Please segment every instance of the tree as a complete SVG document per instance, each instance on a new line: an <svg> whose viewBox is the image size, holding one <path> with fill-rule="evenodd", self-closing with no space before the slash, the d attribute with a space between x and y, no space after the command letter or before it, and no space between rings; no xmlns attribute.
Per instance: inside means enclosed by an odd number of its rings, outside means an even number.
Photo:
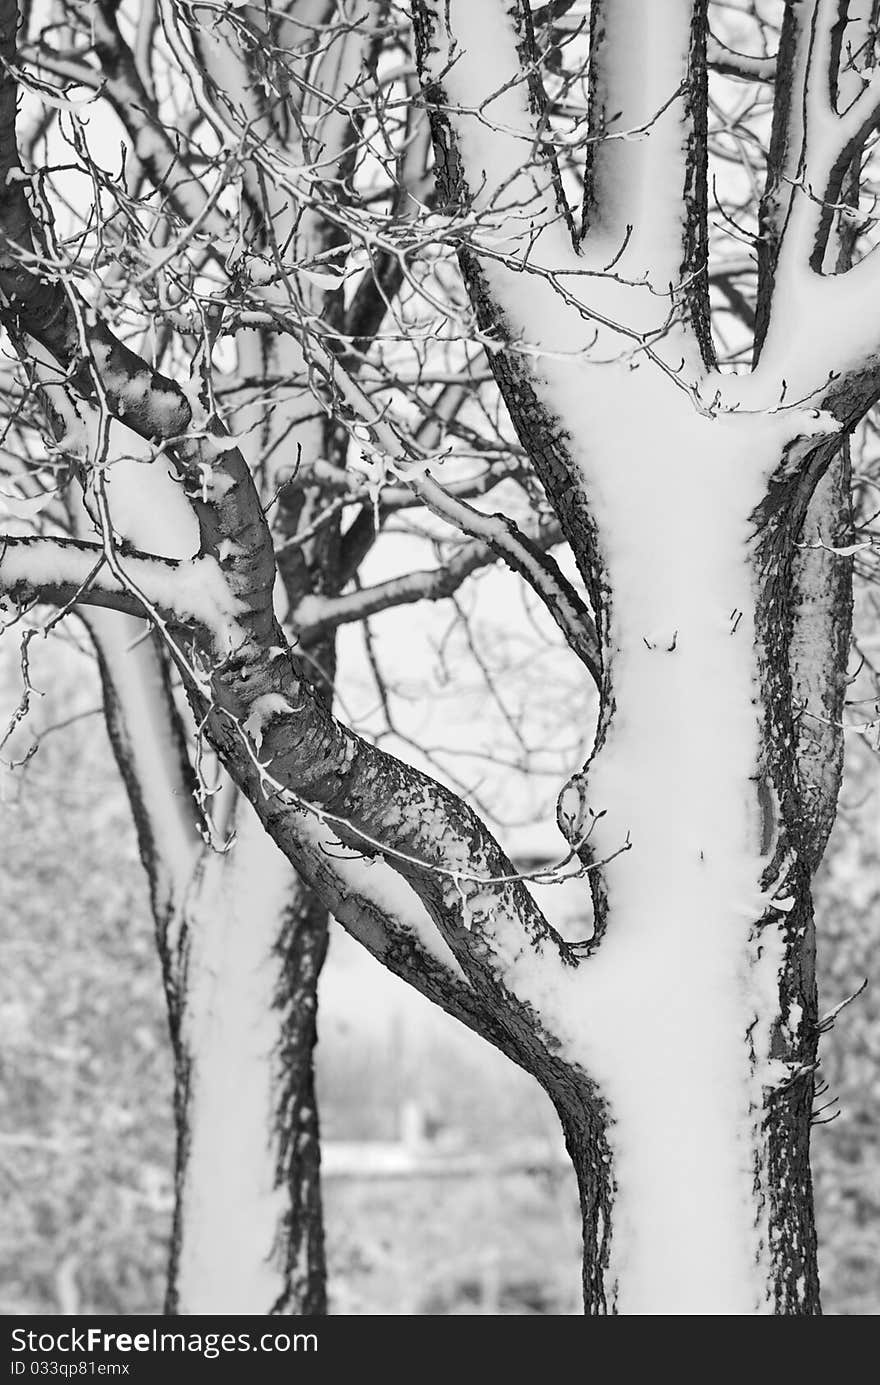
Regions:
<svg viewBox="0 0 880 1385"><path fill-rule="evenodd" d="M178 130L187 99L179 88L159 97L170 56L156 52L158 13L144 6L129 42L115 7L70 6L32 14L21 52L37 77L26 89L49 102L24 133L25 162L80 234L94 216L115 321L145 306L144 327L165 324L164 354L189 375L180 347L200 360L213 343L218 301L240 297L239 321L226 337L236 354L207 385L234 423L272 525L289 639L325 697L333 695L335 626L401 601L451 594L467 574L495 558L494 550L475 537L448 569L422 572L334 602L340 588L353 580L384 522L415 502L407 487L384 486L378 510L368 483L344 473L349 432L328 417L326 392L316 387L300 343L275 325L282 285L269 262L296 237L296 295L282 305L301 314L305 302L321 335L348 334L348 369L356 373L372 347L373 388L397 377L376 355L377 329L400 289L399 260L383 254L346 306L332 255L341 237L332 220L269 208L259 165L245 138L236 158L220 149L182 148ZM311 1066L317 979L326 946L326 913L226 784L215 828L210 807L218 774L206 746L174 702L171 665L136 617L82 606L103 681L107 727L130 799L150 888L177 1065L178 1177L168 1301L169 1311L323 1311L325 1299L316 1102ZM333 84L373 82L375 38L362 9L340 23L332 3L301 14L285 33L284 65L308 92L288 92L280 111L270 83L285 74L262 48L267 35L235 18L192 25L192 40L207 75L219 77L202 101L219 103L218 118L256 110L286 158L300 155L300 121L310 121L312 143L324 151L323 175L350 170L363 142ZM50 123L58 107L43 81L60 77L101 91L132 146L110 214L97 198L85 219L76 215L51 166L58 145L108 194L105 145L76 121L70 135ZM95 527L76 484L60 488L34 431L52 429L50 394L7 383L7 418L30 469L13 513L63 533L90 535ZM158 554L191 553L197 541L169 483L154 524L145 514L130 472L150 454L117 420L107 433L114 529ZM371 174L369 196L390 198L402 219L426 180L427 126L423 113L408 104L400 117L384 115L381 131L395 175ZM471 372L458 367L412 429L413 444L430 450L454 429ZM475 481L453 485L458 502L510 473L509 456L493 461L491 439L478 439L487 463ZM486 521L442 494L434 503L487 533ZM212 202L235 177L241 180L240 201L222 209ZM208 299L193 287L208 264L214 284ZM554 525L534 527L539 547L556 537ZM358 516L343 542L339 526L343 509ZM53 456L64 455L65 422L58 421ZM228 1099L234 1071L241 1077L235 1101ZM420 368L415 381L430 390L431 377ZM340 206L350 199L338 181ZM387 100L380 82L373 101Z"/></svg>
<svg viewBox="0 0 880 1385"><path fill-rule="evenodd" d="M92 86L125 113L146 179L158 190L170 239L157 249L117 197L125 232L98 243L138 247L139 268L121 275L64 234L40 173L23 174L13 136L16 86L29 82L15 58L15 7L2 5L3 321L37 399L54 420L47 457L80 485L91 532L8 535L0 552L0 586L9 603L108 608L149 622L186 692L195 727L302 882L379 959L534 1075L556 1104L581 1191L587 1313L819 1313L808 1138L818 1035L810 884L835 816L851 611L849 436L879 394L877 327L861 309L877 278L871 239L871 151L878 114L875 5L808 0L735 11L754 57L723 44L726 5L593 0L588 20L575 5L413 0L411 15L395 7L228 9L161 1L158 10L174 77L196 113L176 145L133 77L114 5L91 6L87 47L27 54L47 75ZM326 588L300 588L286 628L298 636L316 611L331 625L414 595L440 594L497 553L532 585L600 693L599 723L590 759L562 787L557 815L571 866L591 884L595 923L589 940L561 938L467 797L368 740L332 714L321 678L283 634L271 598L285 550L276 551L243 414L215 390L227 338L246 359L244 328L257 327L262 358L285 353L278 374L307 383L346 442L339 456L281 407L280 434L302 447L302 467L345 498L354 490L363 512L342 537L355 547L397 489L471 535L444 569L391 591L343 590L351 575L322 556L313 568ZM470 397L475 345L483 348L530 468L522 523L461 500L436 427L419 440L413 407L441 416L450 360ZM418 365L410 381L386 347L375 390L366 383L366 340L335 316L325 292L344 305L396 296L396 330ZM399 166L414 137L405 120L422 106L431 116L437 206L370 181L392 149ZM719 167L737 149L720 218L757 253L755 270L710 246L709 154ZM177 480L152 487L157 468L131 467L130 491L153 528L142 537L126 504L113 428L122 423ZM152 314L177 342L163 370L129 341ZM757 94L719 123L708 63ZM419 310L438 316L447 375L432 392ZM259 72L271 120L229 62L236 43ZM67 137L103 196L109 181L71 117ZM353 34L369 56L359 84L334 60ZM304 101L317 92L324 118L345 112L345 135L334 145ZM265 1016L266 996L230 988L229 1003ZM165 295L145 291L172 262L189 266ZM560 535L581 591L544 551ZM198 532L188 550L160 546L177 522ZM411 17L417 75L388 66L407 46ZM293 60L304 52L333 83L321 87ZM190 979L183 1014L199 1015L199 986ZM210 266L239 267L218 293ZM241 235L229 257L230 219L242 210ZM234 948L255 942L232 916ZM133 720L123 766L139 754ZM754 227L751 187L764 167ZM194 1201L207 1170L192 1164ZM259 391L245 405L268 414Z"/></svg>

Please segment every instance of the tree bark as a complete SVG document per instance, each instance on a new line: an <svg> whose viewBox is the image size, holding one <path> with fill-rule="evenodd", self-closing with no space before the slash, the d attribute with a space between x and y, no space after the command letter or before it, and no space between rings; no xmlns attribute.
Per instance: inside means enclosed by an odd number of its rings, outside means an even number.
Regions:
<svg viewBox="0 0 880 1385"><path fill-rule="evenodd" d="M326 951L327 915L263 831L248 804L239 803L236 844L228 855L206 855L187 900L178 960L180 1003L176 1039L178 1130L177 1195L167 1307L168 1314L228 1313L317 1315L326 1312L326 1281L321 1200L319 1130L312 1057L316 1036L317 979Z"/></svg>
<svg viewBox="0 0 880 1385"><path fill-rule="evenodd" d="M433 128L443 215L469 223L460 256L480 330L516 430L565 534L595 609L601 706L594 753L560 795L559 823L593 885L596 931L586 951L551 928L486 827L460 798L343 726L328 713L326 681L284 641L271 600L279 567L294 598L307 589L313 553L295 543L312 500L283 504L292 544L277 562L251 458L182 390L122 347L96 312L81 319L13 256L3 270L15 333L30 332L67 369L89 349L93 375L65 374L63 385L96 392L146 438L168 444L198 521L204 573L221 570L236 617L202 624L195 662L174 646L198 722L270 835L334 914L382 960L537 1076L556 1104L579 1180L583 1215L585 1309L589 1314L812 1315L820 1312L809 1164L809 1120L818 1035L810 880L825 842L839 779L839 735L848 613L847 568L816 572L801 544L810 512L840 509L840 473L820 489L846 432L877 396L877 328L852 308L877 267L869 255L848 275L822 273L840 181L874 123L827 108L838 16L832 5L789 6L779 61L780 89L765 210L755 367L749 375L716 371L707 326L705 0L593 5L586 235L578 241L548 133L529 6L413 0L420 77ZM181 1157L182 1227L204 1228L192 1250L179 1243L176 1276L194 1303L210 1279L217 1227L198 1202L243 1169L261 1171L251 1217L225 1229L260 1288L283 1297L293 1274L268 1246L282 1200L254 1131L271 1130L268 1164L278 1170L311 1108L299 1085L280 1123L271 1059L283 1042L272 977L281 907L264 910L264 931L231 927L210 967L207 918L227 887L224 861L208 858L191 922L175 945L185 974L177 1015L184 1107L197 1115ZM28 226L16 178L7 195L9 224ZM240 1126L230 1119L230 1087L252 1107ZM229 1047L211 1041L211 1025L229 1009ZM827 721L829 734L807 736L804 714ZM372 419L365 432L390 454L379 425Z"/></svg>
<svg viewBox="0 0 880 1385"><path fill-rule="evenodd" d="M262 830L244 799L236 807L237 840L227 855L219 855L200 842L195 830L194 783L168 681L168 668L153 640L144 640L142 622L104 612L89 614L88 625L99 655L109 736L128 794L150 890L175 1058L176 1193L166 1305L168 1314L233 1313L316 1315L326 1313L326 1284L320 1180L319 1124L313 1071L318 977L326 949L328 914Z"/></svg>

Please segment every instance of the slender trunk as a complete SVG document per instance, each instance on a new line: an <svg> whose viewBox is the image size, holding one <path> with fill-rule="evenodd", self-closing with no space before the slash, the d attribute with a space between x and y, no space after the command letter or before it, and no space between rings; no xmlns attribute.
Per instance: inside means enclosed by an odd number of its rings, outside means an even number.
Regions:
<svg viewBox="0 0 880 1385"><path fill-rule="evenodd" d="M179 942L180 1008L177 1023L177 1094L178 1146L177 1197L167 1312L171 1314L223 1313L316 1315L326 1311L318 1120L313 1080L317 977L325 954L327 917L270 840L247 805L240 805L236 845L230 855L206 857L191 893Z"/></svg>
<svg viewBox="0 0 880 1385"><path fill-rule="evenodd" d="M143 640L142 623L99 611L90 617L89 628L98 651L110 740L128 792L151 895L176 1059L177 1190L167 1302L169 1313L228 1312L319 1314L327 1310L319 1173L318 1119L312 1068L318 976L326 948L327 914L265 834L247 804L239 800L236 845L222 857L202 845L196 833L192 801L193 782L165 665L154 644Z"/></svg>

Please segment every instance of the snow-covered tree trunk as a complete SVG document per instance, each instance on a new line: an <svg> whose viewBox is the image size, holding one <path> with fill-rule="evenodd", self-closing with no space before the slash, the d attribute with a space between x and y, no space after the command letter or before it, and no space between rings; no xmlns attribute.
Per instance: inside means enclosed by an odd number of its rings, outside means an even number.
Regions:
<svg viewBox="0 0 880 1385"><path fill-rule="evenodd" d="M808 1150L817 1036L810 873L821 854L840 773L837 738L810 742L826 801L818 819L806 812L793 704L792 656L801 682L823 669L834 692L824 714L839 717L849 606L845 571L812 610L793 579L794 546L815 484L839 446L833 418L783 403L788 376L765 365L765 380L713 376L701 282L705 273L705 172L700 156L701 89L705 83L705 9L696 3L649 7L625 2L594 5L591 20L591 134L584 248L577 268L566 249L561 184L534 117L533 159L524 173L519 152L530 118L510 74L535 53L526 12L511 9L507 60L487 7L416 5L422 65L449 205L483 210L486 230L474 237L465 262L482 327L512 345L491 357L507 403L558 512L602 618L604 709L594 755L560 798L560 822L572 842L607 863L594 883L596 934L583 976L553 1030L572 1032L569 1050L597 1083L611 1154L611 1187L596 1195L595 1135L571 1114L563 1119L581 1181L586 1217L585 1291L588 1310L651 1313L814 1313L819 1303ZM597 1290L596 1257L611 1196L613 1224L605 1288ZM517 221L528 221L530 274L514 274ZM669 286L667 304L653 302L640 282ZM597 277L583 297L567 270ZM583 375L559 363L561 353L586 360ZM530 110L541 112L541 92L531 85ZM581 310L566 321L566 292ZM651 128L650 139L614 135ZM467 119L475 107L492 120Z"/></svg>
<svg viewBox="0 0 880 1385"><path fill-rule="evenodd" d="M706 93L708 14L706 0L593 0L589 34L575 21L562 58L551 26L568 5L539 8L497 0L413 0L417 66L433 129L439 206L421 217L427 236L457 247L475 322L451 308L456 328L483 344L520 441L583 581L593 611L512 518L463 507L437 477L444 459L418 452L386 403L375 408L329 318L302 292L259 342L304 371L371 459L376 512L390 468L419 500L495 550L534 588L600 692L594 751L559 794L558 823L593 890L594 936L568 941L552 928L483 821L458 794L348 728L328 709L328 672L299 643L302 613L344 605L331 573L321 602L274 547L249 432L228 429L204 389L184 388L119 341L104 317L32 257L7 252L0 268L6 327L24 358L47 353L61 371L44 393L95 401L171 464L198 531L198 555L173 557L132 531L116 541L99 448L76 434L101 541L10 535L0 553L0 587L10 600L106 605L151 618L178 669L199 727L265 831L322 902L380 960L536 1076L556 1105L581 1188L587 1314L809 1315L820 1312L809 1166L809 1126L818 1033L810 884L834 815L849 612L846 438L880 391L880 333L862 305L878 289L876 254L842 262L854 167L880 112L873 4L788 3L777 60L742 60L749 78L777 81L761 230L753 365L719 369L709 328ZM192 1063L188 1102L201 1132L182 1161L182 1222L204 1227L198 1200L210 1177L207 1132L225 1122L223 1046L206 1039L212 1013L206 932L178 950L189 971L180 1016L181 1051ZM317 244L343 255L338 227L373 255L368 211L350 209L342 161L336 194L262 130L251 149L255 186L270 182L297 262L313 275ZM253 1003L254 1026L232 1027L232 1056L256 1067L278 1040L270 908L254 936L230 926L215 962ZM193 42L220 93L211 128L243 139L254 125L247 91L203 33ZM0 194L16 242L37 244L15 154L0 141L8 166ZM252 1169L273 1078L264 1065L244 1143ZM256 1260L281 1204L259 1182L251 1251ZM409 273L410 227L390 219L378 229ZM178 1282L198 1286L204 1246L180 1246ZM566 97L582 79L590 90L586 120L564 127ZM587 147L582 214L570 206L573 152ZM555 110L546 101L540 73L571 66ZM205 906L223 890L224 861L205 866ZM279 573L290 609L286 635L272 599ZM288 513L308 570L301 511L294 500ZM251 306L272 303L252 282ZM307 445L325 461L325 434ZM267 1146L276 1165L290 1144ZM15 69L0 78L7 103Z"/></svg>
<svg viewBox="0 0 880 1385"><path fill-rule="evenodd" d="M100 612L88 620L100 662L109 732L131 804L151 892L175 1053L178 1170L167 1305L170 1312L323 1313L326 1305L317 1108L313 1074L317 980L326 947L327 912L256 824L233 788L224 792L226 827L236 838L226 855L200 844L197 827L210 839L193 800L209 805L187 762L184 730L169 689L169 668L143 636L141 622ZM322 491L283 488L303 457L334 456L332 424L315 403L302 350L296 342L262 327L238 332L235 424L269 507L274 505L279 547L278 569L288 613L306 598L337 592L339 524L322 522ZM191 37L209 89L223 110L246 110L253 131L273 132L293 159L303 159L300 127L275 109L270 88L261 89L260 53L242 46L234 19L192 26ZM161 185L175 154L166 131L151 118L153 108L111 8L87 16L117 110L130 120L144 169ZM266 264L296 240L299 257L308 260L330 249L339 234L290 207L268 209L258 171L245 163L241 254L253 254L269 285ZM324 149L348 159L349 115L345 103L326 116L320 101L321 86L345 88L358 68L363 38L355 25L325 58L314 94ZM322 24L332 32L333 4L320 0L288 25L278 20L274 39L319 48ZM302 642L302 655L313 680L329 701L336 673L333 630ZM130 534L155 551L175 552L168 525L140 514ZM205 209L204 193L194 182L166 189L182 216ZM333 321L339 298L302 281L309 308ZM112 485L117 515L127 492L135 515L139 501L122 466L114 468ZM92 532L86 515L77 509L76 532ZM162 503L174 509L176 498L166 485ZM334 159L327 157L321 172L331 177Z"/></svg>
<svg viewBox="0 0 880 1385"><path fill-rule="evenodd" d="M322 1314L327 1308L321 1197L319 1129L313 1067L318 977L326 949L327 913L260 827L244 799L232 806L234 843L226 853L210 847L198 836L194 779L169 685L167 662L136 620L113 613L91 612L86 619L99 657L110 740L128 791L150 889L174 1049L177 1177L167 1301L168 1313Z"/></svg>
<svg viewBox="0 0 880 1385"><path fill-rule="evenodd" d="M630 407L589 421L620 491L591 487L602 547L601 579L613 595L606 630L610 710L600 748L560 802L573 842L595 821L589 843L598 860L613 856L626 839L632 847L601 870L595 950L570 984L552 1026L565 1054L595 1081L610 1157L610 1174L597 1165L596 1126L573 1104L554 1091L581 1186L586 1221L584 1281L588 1311L674 1314L814 1313L819 1307L808 1149L817 1033L809 865L814 849L797 779L794 730L783 676L791 611L773 523L753 533L762 487L780 464L779 440L752 420L730 426L683 411L665 419L657 397L634 409L632 381L626 385Z"/></svg>
<svg viewBox="0 0 880 1385"><path fill-rule="evenodd" d="M312 1061L318 976L326 947L326 910L311 897L244 803L239 808L236 844L228 855L206 855L187 901L179 947L180 1005L177 1040L178 1122L178 1188L168 1302L170 1313L320 1314L326 1311L318 1122Z"/></svg>

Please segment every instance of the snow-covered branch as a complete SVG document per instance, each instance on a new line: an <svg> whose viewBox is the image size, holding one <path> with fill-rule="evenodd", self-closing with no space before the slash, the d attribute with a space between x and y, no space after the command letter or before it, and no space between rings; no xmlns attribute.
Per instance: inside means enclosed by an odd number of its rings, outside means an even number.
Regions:
<svg viewBox="0 0 880 1385"><path fill-rule="evenodd" d="M276 568L271 535L251 471L197 388L187 393L124 346L70 284L56 286L36 268L23 270L13 254L6 255L6 285L15 284L15 310L4 315L15 340L27 331L43 343L68 374L68 383L166 451L177 467L200 528L202 557L171 567L119 554L118 567L159 606L168 604L176 614L210 625L222 587L221 621L203 650L199 667L177 657L193 698L203 706L206 730L283 851L295 862L300 818L304 812L333 830L350 849L382 857L412 885L471 979L481 975L492 988L503 987L510 959L526 944L568 956L488 830L463 802L439 784L365 742L332 718L320 697L291 660L271 607ZM102 547L37 540L11 540L3 563L16 594L36 594L36 582L62 600L84 588L112 591L115 604L129 611L137 608L117 591L120 585L108 552L109 513ZM13 200L6 208L18 225L17 243L36 244L29 211L16 175L3 184ZM14 140L7 129L2 149L6 171L19 169ZM14 82L5 71L1 93L14 104ZM181 582L186 569L213 580ZM158 573L168 571L167 593L157 589ZM210 610L198 607L207 590ZM40 568L35 553L51 559ZM97 473L96 495L104 484Z"/></svg>
<svg viewBox="0 0 880 1385"><path fill-rule="evenodd" d="M616 360L649 361L691 399L710 352L706 331L705 142L692 119L704 82L702 7L678 2L658 8L632 3L593 6L595 26L590 58L591 118L588 145L586 237L578 250L550 142L527 6L418 0L414 7L420 74L432 121L440 194L453 209L466 208L473 224L460 255L478 318L490 344L489 358L514 423L557 514L596 608L600 595L596 574L595 521L572 450L588 446L590 412L604 406L593 394L592 364Z"/></svg>
<svg viewBox="0 0 880 1385"><path fill-rule="evenodd" d="M647 273L657 292L681 284L684 303L708 354L705 276L707 261L705 131L699 127L705 102L705 66L706 0L669 0L661 6L644 4L641 0L599 0L591 8L590 105L585 217L588 243L598 241L605 247L606 259L619 254L619 271L633 279Z"/></svg>
<svg viewBox="0 0 880 1385"><path fill-rule="evenodd" d="M787 7L780 48L779 96L775 113L768 181L763 200L757 338L760 353L758 375L789 400L803 398L834 413L844 423L855 421L875 397L880 337L875 321L862 307L880 290L880 259L870 252L852 269L838 261L839 239L859 222L858 202L852 183L865 143L880 120L880 79L874 60L875 6L868 0L841 9L836 0L813 0Z"/></svg>
<svg viewBox="0 0 880 1385"><path fill-rule="evenodd" d="M470 1013L473 1028L480 1005L452 950L445 944L432 918L413 890L386 862L343 846L337 834L310 815L301 815L296 834L295 863L303 878L310 879L338 921L381 962L460 1019Z"/></svg>
<svg viewBox="0 0 880 1385"><path fill-rule="evenodd" d="M230 588L221 601L227 618L234 611L241 620L265 630L274 622L271 605L274 564L262 507L246 462L226 430L196 392L190 395L176 382L157 371L119 340L96 310L82 300L72 283L56 284L53 277L20 265L15 251L25 242L36 244L31 215L17 178L2 180L3 168L14 173L19 167L13 134L11 146L5 134L0 144L0 190L0 226L16 225L15 250L11 252L8 231L0 256L0 290L6 296L0 314L14 344L27 357L32 336L59 363L59 379L97 410L100 420L99 447L106 423L112 416L155 445L169 450L199 525L202 556L221 564ZM0 109L13 84L5 71L0 78ZM174 608L175 597L169 588L155 604ZM118 600L112 604L129 611L143 609ZM156 565L146 574L155 583L162 566ZM72 440L84 448L84 440Z"/></svg>
<svg viewBox="0 0 880 1385"><path fill-rule="evenodd" d="M598 644L593 623L581 600L545 550L561 536L557 525L550 525L530 537L503 516L470 512L478 518L469 532L486 534L485 541L478 537L462 545L438 568L406 573L368 587L361 587L339 596L306 596L290 613L291 624L302 643L309 643L323 631L359 621L382 611L417 602L442 600L454 594L469 575L504 557L513 570L528 569L523 574L553 613L571 648L577 653L597 683L599 679ZM496 527L502 531L500 539L495 538Z"/></svg>
<svg viewBox="0 0 880 1385"><path fill-rule="evenodd" d="M491 0L476 6L461 0L415 0L413 14L424 97L431 116L443 190L448 201L479 215L478 229L474 233L474 248L502 246L515 267L529 257L561 268L574 253L573 223L563 194L555 156L546 139L536 55L527 7L516 4L508 10L503 0Z"/></svg>
<svg viewBox="0 0 880 1385"><path fill-rule="evenodd" d="M496 556L487 545L475 541L463 545L441 567L406 573L370 586L362 587L338 596L305 596L291 612L289 619L295 633L302 643L309 644L320 634L343 625L355 623L386 610L426 600L431 601L441 600L454 594L472 573L496 561Z"/></svg>
<svg viewBox="0 0 880 1385"><path fill-rule="evenodd" d="M109 102L131 137L133 152L154 185L161 185L176 166L181 154L179 142L172 138L165 122L161 120L155 95L146 85L139 61L120 31L116 5L90 5L79 1L71 5L90 34L90 48L99 65L97 69L80 62L67 75L73 80L98 89ZM177 199L192 219L204 197L198 184L186 179L175 179ZM58 60L44 43L39 45L25 45L24 56L32 57L39 69L57 72ZM224 219L216 212L218 223Z"/></svg>
<svg viewBox="0 0 880 1385"><path fill-rule="evenodd" d="M341 183L358 147L351 111L357 103L359 83L368 79L367 59L373 36L372 8L360 0L346 7L345 22L340 25L335 0L323 0L286 17L262 15L257 9L220 15L196 6L180 7L180 18L197 56L206 93L241 134L242 149L276 148L287 164L317 182ZM298 217L293 208L275 210L272 230L280 245L287 245L286 225L295 226L298 245L302 250L313 237L321 241L319 206ZM265 221L266 179L255 160L243 161L244 190L256 225ZM261 47L267 39L284 55L283 99L280 103L268 77L259 67ZM184 37L172 14L173 5L161 6L166 38L174 46Z"/></svg>
<svg viewBox="0 0 880 1385"><path fill-rule="evenodd" d="M361 387L330 353L321 351L322 363L332 384L361 421L360 426L368 428L383 465L397 471L413 493L431 512L486 546L528 582L547 608L571 647L586 665L597 683L600 678L600 657L594 624L583 602L550 555L510 519L502 514L487 515L445 489L430 472L404 445L395 430L381 415L377 415Z"/></svg>
<svg viewBox="0 0 880 1385"><path fill-rule="evenodd" d="M496 989L509 983L508 967L524 945L565 959L568 950L549 927L513 867L478 817L461 799L430 778L363 740L330 715L322 700L291 659L258 650L249 640L213 679L214 700L206 707L206 727L228 767L289 859L300 868L300 837L303 815L311 816L351 851L383 860L413 888L471 981ZM321 883L306 875L320 894Z"/></svg>
<svg viewBox="0 0 880 1385"><path fill-rule="evenodd" d="M753 82L772 83L776 75L776 57L758 56L741 53L731 48L710 33L706 42L706 61L709 68L720 75Z"/></svg>
<svg viewBox="0 0 880 1385"><path fill-rule="evenodd" d="M547 608L569 645L587 667L598 686L601 679L601 665L598 641L594 624L585 605L549 553L510 519L502 514L485 514L466 502L451 495L430 475L426 475L413 482L415 490L429 510L483 543L512 569L526 580Z"/></svg>
<svg viewBox="0 0 880 1385"><path fill-rule="evenodd" d="M821 274L828 235L836 212L844 176L854 155L874 126L880 107L880 83L873 69L866 70L861 91L841 113L838 109L840 91L843 31L856 20L855 14L842 17L837 0L816 0L798 7L799 21L795 62L800 81L800 100L788 113L795 128L788 140L793 144L795 133L800 143L798 166L780 247L776 275L780 281L808 263Z"/></svg>
<svg viewBox="0 0 880 1385"><path fill-rule="evenodd" d="M168 663L154 637L148 637L142 621L114 613L91 610L84 615L98 658L103 690L106 722L115 758L127 790L138 838L140 853L149 881L154 921L163 935L179 911L202 845L194 796L194 780L186 750L183 729L170 687Z"/></svg>
<svg viewBox="0 0 880 1385"><path fill-rule="evenodd" d="M42 603L64 606L79 604L100 607L142 617L149 614L144 602L170 624L195 626L226 652L235 629L236 608L218 564L209 556L180 561L135 553L119 553L117 570L108 562L102 544L67 538L0 535L0 595L19 606Z"/></svg>

